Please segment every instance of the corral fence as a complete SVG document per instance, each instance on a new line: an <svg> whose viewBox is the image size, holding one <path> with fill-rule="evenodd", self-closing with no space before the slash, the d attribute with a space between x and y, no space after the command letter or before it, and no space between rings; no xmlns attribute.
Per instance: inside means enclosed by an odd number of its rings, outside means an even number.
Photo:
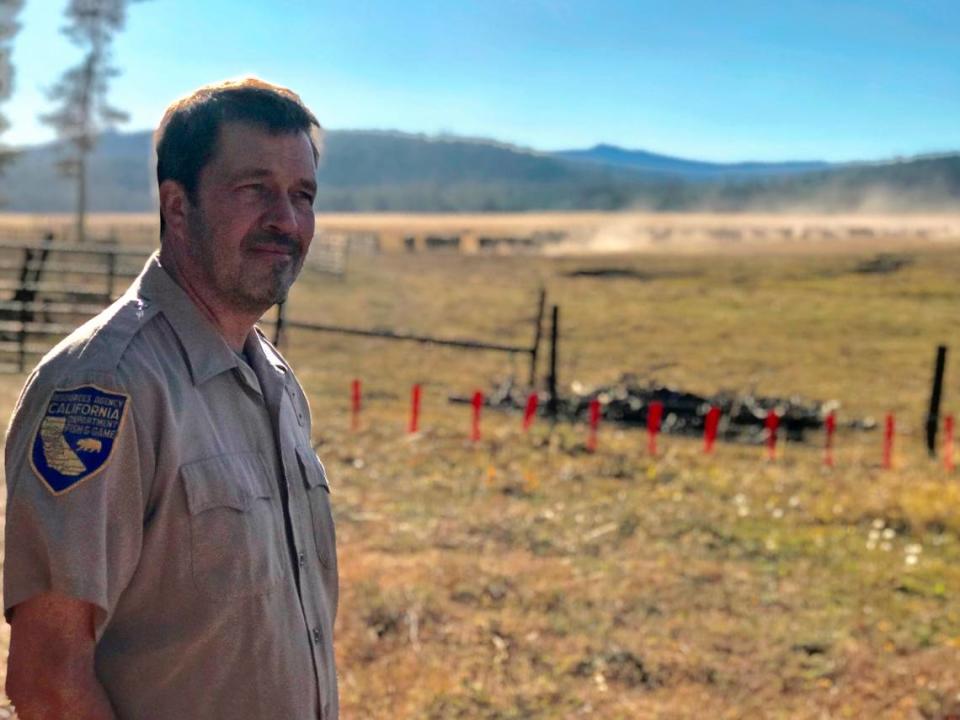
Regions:
<svg viewBox="0 0 960 720"><path fill-rule="evenodd" d="M0 245L0 372L22 372L30 367L60 339L102 310L121 294L140 271L153 246L120 244L112 239L79 243L58 241L54 232L45 232L39 242L35 231L22 234L4 232ZM341 277L346 273L346 244L334 239L314 243L309 256L309 265L313 270ZM274 325L276 321L266 321L266 325Z"/></svg>
<svg viewBox="0 0 960 720"><path fill-rule="evenodd" d="M24 239L0 241L0 299L0 328L0 372L23 372L60 339L113 301L140 271L152 248L121 246L112 240L79 244L56 241L54 233L48 231L42 241ZM279 345L284 334L293 330L332 333L442 346L471 351L485 351L527 356L529 360L529 382L532 387L536 382L537 366L542 337L546 295L541 288L532 320L532 342L528 345L499 343L476 339L450 338L380 329L369 329L286 320L284 305L278 306L275 320L265 320L260 324L273 327L273 341ZM351 244L364 247L347 236L330 235L313 242L307 261L307 268L343 278L347 271L347 259ZM557 319L554 307L549 382L552 396L556 391Z"/></svg>
<svg viewBox="0 0 960 720"><path fill-rule="evenodd" d="M7 241L0 243L0 296L7 298L0 300L0 372L21 372L49 350L57 340L100 311L122 292L132 278L136 277L150 251L146 248L122 248L106 243L79 244L55 242L49 234L43 242Z"/></svg>

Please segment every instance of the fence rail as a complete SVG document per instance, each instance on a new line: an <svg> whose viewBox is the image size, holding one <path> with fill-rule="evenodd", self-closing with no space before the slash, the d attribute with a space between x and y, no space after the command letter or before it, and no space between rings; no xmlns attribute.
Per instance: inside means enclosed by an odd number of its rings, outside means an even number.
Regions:
<svg viewBox="0 0 960 720"><path fill-rule="evenodd" d="M411 341L420 343L474 350L486 350L510 353L519 353L528 354L532 351L531 347L493 343L477 340L445 338L386 330L377 330L310 323L295 321L284 321L284 328L343 334L393 340Z"/></svg>
<svg viewBox="0 0 960 720"><path fill-rule="evenodd" d="M543 316L545 308L546 293L542 288L539 293L536 312L533 318L534 328L532 345L527 346L496 343L483 340L456 338L442 338L430 335L402 332L389 329L370 329L286 320L284 305L279 305L274 328L274 343L279 344L288 329L349 335L381 339L392 341L403 341L449 347L466 350L488 351L528 355L530 359L529 384L532 388L536 384L537 362L542 335ZM554 331L552 337L551 353L555 358L557 341L556 330L556 319L554 319ZM555 387L555 364L551 369L551 387Z"/></svg>

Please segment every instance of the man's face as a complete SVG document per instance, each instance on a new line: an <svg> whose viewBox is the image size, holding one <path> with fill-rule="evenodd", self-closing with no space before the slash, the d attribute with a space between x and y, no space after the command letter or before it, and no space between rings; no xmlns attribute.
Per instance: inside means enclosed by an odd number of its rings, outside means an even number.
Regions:
<svg viewBox="0 0 960 720"><path fill-rule="evenodd" d="M244 123L228 123L221 127L214 156L200 173L195 203L188 206L186 249L192 267L182 269L194 276L194 287L215 312L261 313L277 302L282 302L300 270L314 233L313 201L316 193L315 164L311 142L304 132L273 134L260 127Z"/></svg>

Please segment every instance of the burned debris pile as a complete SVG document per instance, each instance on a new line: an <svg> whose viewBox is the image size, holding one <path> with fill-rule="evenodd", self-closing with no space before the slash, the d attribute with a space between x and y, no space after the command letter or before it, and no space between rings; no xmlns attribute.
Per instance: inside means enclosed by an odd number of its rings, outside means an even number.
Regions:
<svg viewBox="0 0 960 720"><path fill-rule="evenodd" d="M596 397L600 400L603 421L646 428L648 410L652 403L659 402L663 405L661 432L693 436L703 435L706 415L713 405L722 411L718 437L726 440L753 443L763 443L765 422L769 411L774 409L780 417L779 428L787 440L804 441L806 432L822 428L829 413L838 407L838 403L811 401L798 397L771 397L723 392L708 397L653 383L641 383L634 375L624 375L619 381L611 385L588 390L574 383L569 394L560 396L557 401L557 418L571 421L587 420L590 402ZM495 387L485 398L485 407L506 410L523 410L527 401L527 394L523 388L509 380ZM540 392L537 415L548 416L548 395ZM875 425L871 419L850 422L849 427L869 429ZM470 398L450 397L451 402L470 402Z"/></svg>

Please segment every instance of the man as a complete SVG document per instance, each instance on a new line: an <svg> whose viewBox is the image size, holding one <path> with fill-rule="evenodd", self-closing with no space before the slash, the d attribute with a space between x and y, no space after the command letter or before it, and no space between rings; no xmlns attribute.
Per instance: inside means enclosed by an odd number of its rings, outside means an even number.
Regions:
<svg viewBox="0 0 960 720"><path fill-rule="evenodd" d="M253 325L270 306L283 300L300 270L312 238L320 125L293 92L250 79L202 88L169 108L156 134L162 247L123 297L52 350L28 379L11 421L6 448L7 509L4 604L12 628L7 690L22 720L64 718L139 720L325 720L339 715L332 638L337 599L335 540L325 471L311 448L311 425L306 399L290 368Z"/></svg>

